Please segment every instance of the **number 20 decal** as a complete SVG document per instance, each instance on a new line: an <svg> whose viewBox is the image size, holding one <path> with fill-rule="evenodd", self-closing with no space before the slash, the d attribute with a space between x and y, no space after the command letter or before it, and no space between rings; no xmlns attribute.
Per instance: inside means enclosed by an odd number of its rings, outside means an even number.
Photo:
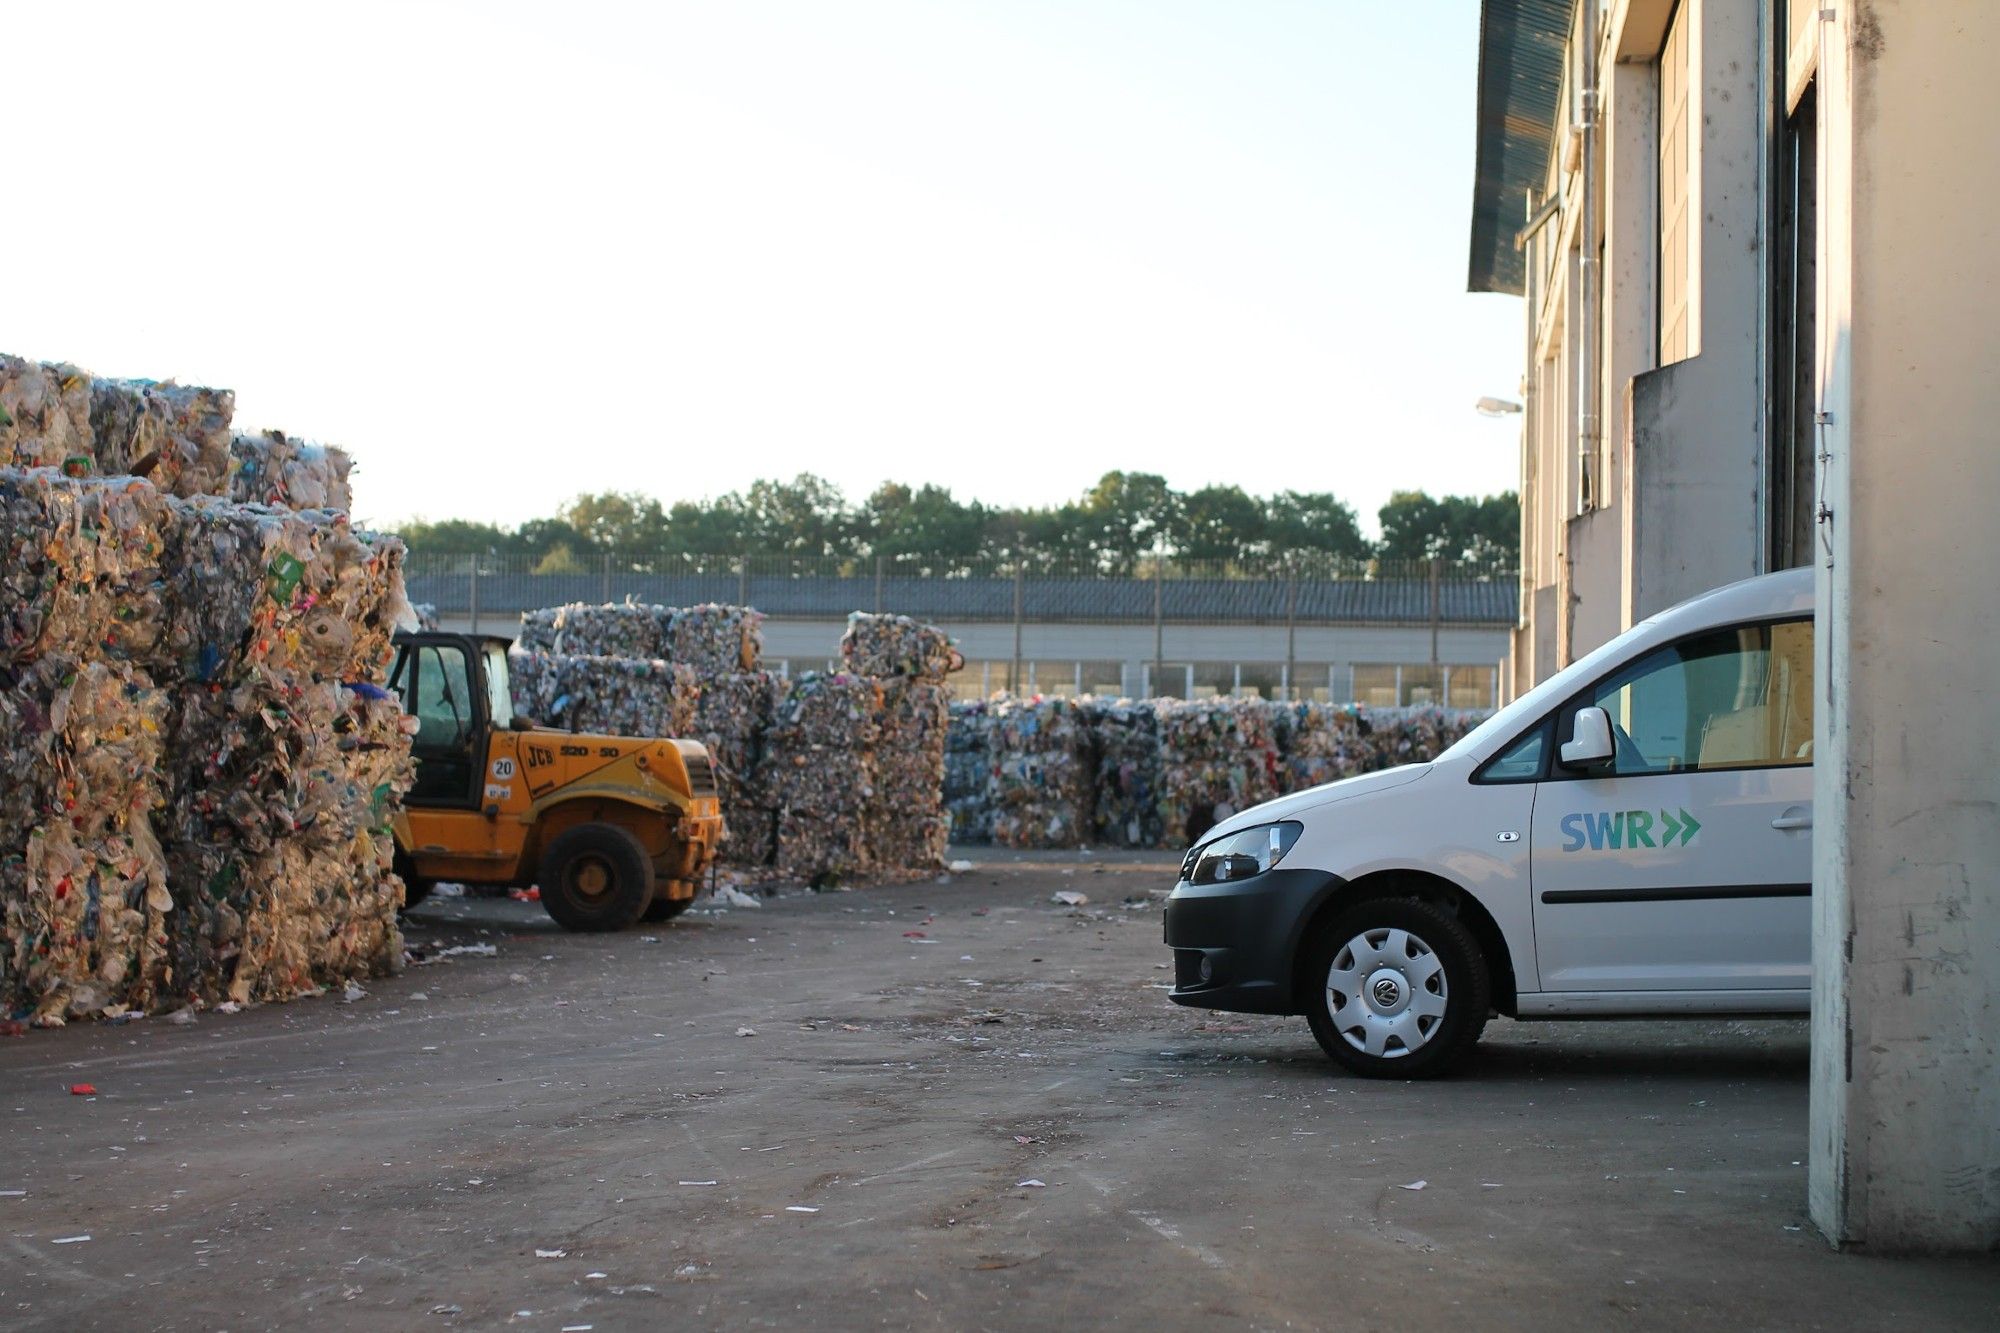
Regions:
<svg viewBox="0 0 2000 1333"><path fill-rule="evenodd" d="M492 776L497 780L505 780L510 779L516 774L516 761L512 758L499 758L492 763Z"/></svg>

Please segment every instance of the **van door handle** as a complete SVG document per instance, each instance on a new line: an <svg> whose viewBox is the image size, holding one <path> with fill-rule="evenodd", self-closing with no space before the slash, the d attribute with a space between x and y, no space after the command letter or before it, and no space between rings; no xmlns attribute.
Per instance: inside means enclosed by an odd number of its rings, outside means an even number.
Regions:
<svg viewBox="0 0 2000 1333"><path fill-rule="evenodd" d="M1772 820L1771 827L1780 830L1810 829L1813 825L1813 817L1811 812L1800 814L1786 814Z"/></svg>

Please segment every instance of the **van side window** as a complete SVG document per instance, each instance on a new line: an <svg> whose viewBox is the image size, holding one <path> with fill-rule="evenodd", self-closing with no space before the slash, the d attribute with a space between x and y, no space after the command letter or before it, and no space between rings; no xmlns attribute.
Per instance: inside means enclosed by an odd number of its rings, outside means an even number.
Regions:
<svg viewBox="0 0 2000 1333"><path fill-rule="evenodd" d="M1584 702L1606 708L1617 736L1617 754L1611 771L1618 775L1805 765L1811 764L1813 733L1813 653L1811 620L1800 620L1710 630L1655 652L1595 687Z"/></svg>
<svg viewBox="0 0 2000 1333"><path fill-rule="evenodd" d="M1542 775L1544 755L1549 728L1546 720L1487 763L1475 778L1481 784L1538 781Z"/></svg>

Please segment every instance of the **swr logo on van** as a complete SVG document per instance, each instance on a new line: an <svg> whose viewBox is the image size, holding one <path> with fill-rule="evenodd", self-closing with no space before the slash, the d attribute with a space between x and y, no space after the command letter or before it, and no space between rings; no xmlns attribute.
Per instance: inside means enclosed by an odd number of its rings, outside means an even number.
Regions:
<svg viewBox="0 0 2000 1333"><path fill-rule="evenodd" d="M1561 818L1560 827L1565 839L1562 851L1568 852L1664 847L1674 846L1677 837L1681 846L1687 846L1703 826L1683 808L1676 814L1663 810L1658 811L1657 827L1660 835L1655 842L1655 812L1643 810L1570 813Z"/></svg>

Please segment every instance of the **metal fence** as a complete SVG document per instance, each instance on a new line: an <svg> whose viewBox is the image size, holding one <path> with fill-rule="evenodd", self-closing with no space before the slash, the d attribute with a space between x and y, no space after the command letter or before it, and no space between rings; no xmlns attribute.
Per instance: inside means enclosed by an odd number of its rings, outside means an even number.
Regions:
<svg viewBox="0 0 2000 1333"><path fill-rule="evenodd" d="M633 552L545 557L424 552L411 555L406 570L411 601L432 604L442 616L503 621L527 610L570 603L638 602L680 606L717 602L752 606L773 617L840 618L855 610L899 613L946 622L1234 623L1272 625L1355 625L1512 626L1517 619L1519 582L1512 570L1435 561L1408 563L1275 557L1251 563L1158 560L1110 571L1085 566L886 557L860 558L691 556Z"/></svg>

